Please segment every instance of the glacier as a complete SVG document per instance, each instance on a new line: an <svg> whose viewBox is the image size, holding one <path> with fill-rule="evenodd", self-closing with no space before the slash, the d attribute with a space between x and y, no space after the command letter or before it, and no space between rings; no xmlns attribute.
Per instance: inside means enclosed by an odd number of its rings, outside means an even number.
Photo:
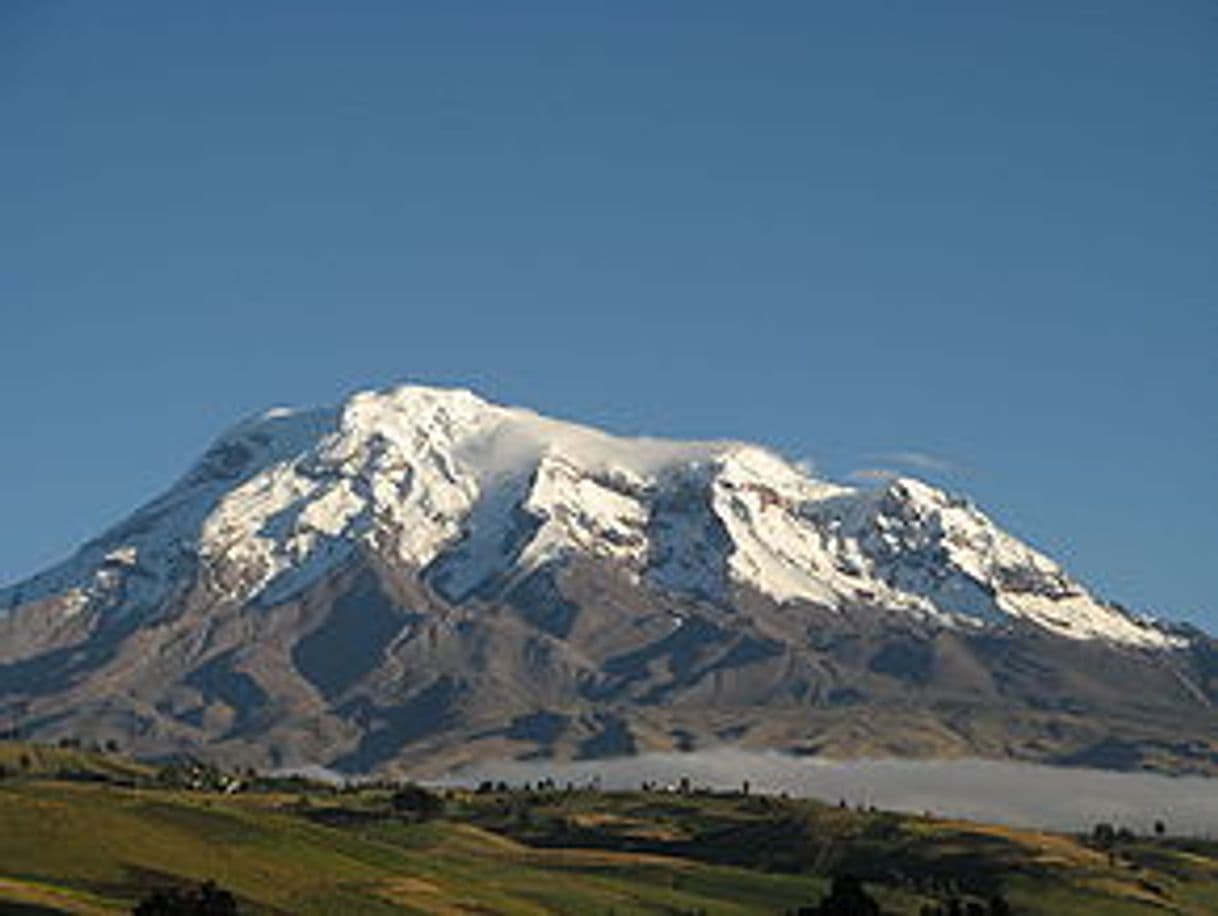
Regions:
<svg viewBox="0 0 1218 916"><path fill-rule="evenodd" d="M358 393L336 407L305 410L276 409L244 421L221 435L198 463L162 495L61 563L32 579L0 590L0 615L37 602L53 602L61 615L89 613L153 618L189 587L203 581L216 602L275 605L337 571L361 550L414 570L451 600L508 589L538 568L579 556L614 562L640 583L678 594L729 604L738 589L752 590L779 604L802 601L837 610L866 604L901 611L950 627L1033 626L1066 637L1149 649L1173 647L1180 640L1168 630L1097 599L1051 559L1003 531L969 501L906 476L866 489L819 479L766 447L735 441L687 441L623 437L488 401L469 391L409 385Z"/></svg>

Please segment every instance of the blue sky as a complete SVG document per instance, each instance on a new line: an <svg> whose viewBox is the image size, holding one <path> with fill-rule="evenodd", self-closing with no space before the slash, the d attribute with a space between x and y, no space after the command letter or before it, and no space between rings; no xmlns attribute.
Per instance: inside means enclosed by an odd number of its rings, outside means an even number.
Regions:
<svg viewBox="0 0 1218 916"><path fill-rule="evenodd" d="M1218 627L1218 107L1218 17L1211 2L780 2L108 3L8 0L0 6L0 442L0 581L13 581L58 558L170 482L226 424L272 404L314 404L402 380L469 385L493 398L623 431L760 440L837 478L871 468L901 468L970 494L1005 526L1055 555L1105 597Z"/></svg>

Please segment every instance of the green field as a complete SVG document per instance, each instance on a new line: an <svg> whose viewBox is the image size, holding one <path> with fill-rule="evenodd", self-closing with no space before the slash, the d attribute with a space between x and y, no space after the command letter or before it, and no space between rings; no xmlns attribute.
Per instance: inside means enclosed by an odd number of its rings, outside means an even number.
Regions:
<svg viewBox="0 0 1218 916"><path fill-rule="evenodd" d="M230 794L210 788L181 788L182 780L110 754L0 744L0 913L124 913L152 889L214 880L235 894L242 913L338 914L343 913L779 913L820 900L833 874L857 874L888 913L909 915L950 896L969 902L1001 891L1016 913L1092 914L1218 913L1218 847L1184 840L1126 838L1109 851L1063 835L832 807L814 802L729 794L602 793L591 791L445 792L438 811L425 820L392 804L391 786L340 792L326 787L253 782Z"/></svg>

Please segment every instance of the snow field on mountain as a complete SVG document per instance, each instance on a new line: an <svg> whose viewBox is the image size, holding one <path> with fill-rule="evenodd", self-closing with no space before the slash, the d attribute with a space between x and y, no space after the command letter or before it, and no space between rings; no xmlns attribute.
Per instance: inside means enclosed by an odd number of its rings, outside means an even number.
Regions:
<svg viewBox="0 0 1218 916"><path fill-rule="evenodd" d="M1068 637L1151 647L1171 645L1172 636L1095 600L1051 560L1006 534L968 503L916 480L902 477L874 490L849 488L815 478L765 448L734 442L686 442L613 436L594 429L488 403L468 391L410 386L355 395L339 408L302 411L278 409L234 426L171 490L49 572L0 592L0 611L42 600L59 599L62 611L153 612L196 574L209 575L222 600L276 603L339 569L357 549L376 551L388 562L430 573L445 596L457 601L494 583L502 587L538 568L576 554L611 563L653 586L710 601L730 602L732 586L749 587L780 602L802 600L833 608L862 603L970 625L1024 621Z"/></svg>

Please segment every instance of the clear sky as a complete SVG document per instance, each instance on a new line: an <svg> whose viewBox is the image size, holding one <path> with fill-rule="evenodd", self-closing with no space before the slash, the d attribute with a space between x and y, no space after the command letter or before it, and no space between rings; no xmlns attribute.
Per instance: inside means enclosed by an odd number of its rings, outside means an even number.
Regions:
<svg viewBox="0 0 1218 916"><path fill-rule="evenodd" d="M625 432L759 440L838 479L867 468L902 468L971 495L1005 526L1056 556L1104 597L1218 627L1218 14L1212 0L649 2L69 2L4 0L0 23L0 581L13 581L56 559L169 484L226 424L269 405L331 403L353 390L406 380L470 386L490 397Z"/></svg>

